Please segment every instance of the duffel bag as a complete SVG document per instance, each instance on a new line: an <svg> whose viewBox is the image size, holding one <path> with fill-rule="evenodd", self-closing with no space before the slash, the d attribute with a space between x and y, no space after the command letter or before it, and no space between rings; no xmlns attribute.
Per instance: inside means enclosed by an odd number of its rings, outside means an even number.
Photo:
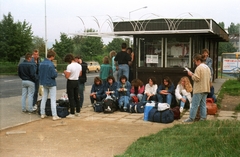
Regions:
<svg viewBox="0 0 240 157"><path fill-rule="evenodd" d="M129 112L132 113L144 113L144 108L146 103L145 102L141 102L135 103L134 102L130 104L129 108Z"/></svg>
<svg viewBox="0 0 240 157"><path fill-rule="evenodd" d="M104 108L103 110L103 102L97 102L93 104L94 111L97 112L103 112Z"/></svg>
<svg viewBox="0 0 240 157"><path fill-rule="evenodd" d="M155 107L154 107L149 111L148 120L148 121L162 123L170 123L174 121L174 114L172 110L168 109L167 109L163 111L157 111L159 110Z"/></svg>
<svg viewBox="0 0 240 157"><path fill-rule="evenodd" d="M62 107L58 105L57 104L56 110L57 108L57 115L62 118L64 118L69 115L69 112L67 107Z"/></svg>
<svg viewBox="0 0 240 157"><path fill-rule="evenodd" d="M212 98L207 98L206 101L207 114L210 115L215 115L217 113L217 109L218 109L216 104L214 102Z"/></svg>

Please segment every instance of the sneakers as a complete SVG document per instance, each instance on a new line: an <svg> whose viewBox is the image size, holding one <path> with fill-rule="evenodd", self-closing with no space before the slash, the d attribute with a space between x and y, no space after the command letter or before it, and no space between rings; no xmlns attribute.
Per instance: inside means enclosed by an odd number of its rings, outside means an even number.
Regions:
<svg viewBox="0 0 240 157"><path fill-rule="evenodd" d="M42 119L48 117L45 115L41 115L41 117Z"/></svg>
<svg viewBox="0 0 240 157"><path fill-rule="evenodd" d="M33 112L37 110L37 105L33 106L32 112Z"/></svg>
<svg viewBox="0 0 240 157"><path fill-rule="evenodd" d="M123 110L126 111L127 111L127 107L123 107Z"/></svg>
<svg viewBox="0 0 240 157"><path fill-rule="evenodd" d="M186 122L186 123L190 122L194 122L195 121L190 118L187 119L182 122Z"/></svg>
<svg viewBox="0 0 240 157"><path fill-rule="evenodd" d="M76 111L75 116L79 117L77 116L80 116L80 114L81 113L77 112Z"/></svg>
<svg viewBox="0 0 240 157"><path fill-rule="evenodd" d="M60 120L61 118L57 116L53 116L52 118L55 122L55 120Z"/></svg>
<svg viewBox="0 0 240 157"><path fill-rule="evenodd" d="M76 116L73 114L69 114L69 115L65 117L67 118L74 118Z"/></svg>
<svg viewBox="0 0 240 157"><path fill-rule="evenodd" d="M23 113L27 113L27 110L22 110Z"/></svg>
<svg viewBox="0 0 240 157"><path fill-rule="evenodd" d="M183 107L180 107L180 113L184 112L183 111Z"/></svg>

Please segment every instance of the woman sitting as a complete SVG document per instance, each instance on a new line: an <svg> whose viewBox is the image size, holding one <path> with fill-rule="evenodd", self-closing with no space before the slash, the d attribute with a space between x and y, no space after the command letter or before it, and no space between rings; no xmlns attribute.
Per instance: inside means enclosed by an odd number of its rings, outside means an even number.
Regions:
<svg viewBox="0 0 240 157"><path fill-rule="evenodd" d="M175 90L175 94L177 102L181 101L180 102L180 112L182 112L184 108L185 104L187 101L188 100L190 104L190 108L191 108L191 104L192 100L191 94L192 90L192 86L188 77L185 76L181 78Z"/></svg>
<svg viewBox="0 0 240 157"><path fill-rule="evenodd" d="M139 79L134 79L133 81L132 79L131 86L132 86L130 92L130 97L132 98L133 96L137 97L139 102L141 102L143 95L144 91L144 87L143 82Z"/></svg>
<svg viewBox="0 0 240 157"><path fill-rule="evenodd" d="M170 78L168 77L164 77L162 84L158 87L157 92L157 94L158 102L163 103L168 103L170 105L172 104L172 100L174 96L174 91L175 87L172 82Z"/></svg>
<svg viewBox="0 0 240 157"><path fill-rule="evenodd" d="M102 97L105 99L106 98L111 98L115 100L116 100L116 94L117 86L117 82L115 82L115 78L112 76L108 76L106 80L106 84L104 86L104 92Z"/></svg>
<svg viewBox="0 0 240 157"><path fill-rule="evenodd" d="M156 83L156 78L154 77L149 77L148 80L148 84L146 84L143 98L142 97L142 102L147 101L157 101L156 90L157 92L157 87L158 87Z"/></svg>
<svg viewBox="0 0 240 157"><path fill-rule="evenodd" d="M101 77L95 77L94 80L94 84L92 86L90 96L90 100L93 107L94 101L100 102L101 101L102 101L103 90L103 86L102 81L100 78Z"/></svg>
<svg viewBox="0 0 240 157"><path fill-rule="evenodd" d="M129 105L130 93L131 85L129 81L127 81L127 77L124 75L123 74L120 78L120 80L119 80L116 92L117 92L116 94L118 98L118 100L119 108L125 110L123 111L127 111L127 106Z"/></svg>

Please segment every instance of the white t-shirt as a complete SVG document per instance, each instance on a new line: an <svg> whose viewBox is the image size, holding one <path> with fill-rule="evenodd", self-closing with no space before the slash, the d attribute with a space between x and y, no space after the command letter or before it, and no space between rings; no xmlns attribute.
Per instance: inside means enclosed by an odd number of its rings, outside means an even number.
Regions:
<svg viewBox="0 0 240 157"><path fill-rule="evenodd" d="M66 71L70 73L70 75L68 79L71 80L78 80L80 72L82 71L82 66L79 64L75 62L73 62L67 66L67 70Z"/></svg>

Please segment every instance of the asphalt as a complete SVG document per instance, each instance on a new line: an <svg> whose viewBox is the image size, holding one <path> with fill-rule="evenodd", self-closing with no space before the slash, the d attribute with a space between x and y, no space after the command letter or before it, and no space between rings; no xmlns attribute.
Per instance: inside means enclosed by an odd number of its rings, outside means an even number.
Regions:
<svg viewBox="0 0 240 157"><path fill-rule="evenodd" d="M2 130L13 127L28 123L30 123L41 119L39 115L37 114L22 113L21 110L21 96L17 96L15 97L5 98L1 98L0 101L0 130ZM90 100L89 97L91 86L86 86L84 94L85 99L84 102L83 107L81 111L81 115L79 116L83 116L86 120L87 119L91 118L91 120L97 119L96 120L102 119L112 121L118 121L130 123L140 123L144 122L143 119L143 114L132 114L121 112L116 112L113 114L98 114L94 112L91 106ZM206 118L210 120L213 119L217 119L221 120L226 119L235 119L240 120L240 113L237 114L232 111L219 111L217 116L209 116ZM222 86L222 84L227 80L223 79L216 79L213 83L214 89L215 87L215 92L216 96L217 96ZM57 93L57 99L61 98L62 94L66 92L65 90L58 90ZM190 112L186 111L180 120L178 120L179 122L183 120L184 119L188 118ZM40 95L38 99L41 99Z"/></svg>

